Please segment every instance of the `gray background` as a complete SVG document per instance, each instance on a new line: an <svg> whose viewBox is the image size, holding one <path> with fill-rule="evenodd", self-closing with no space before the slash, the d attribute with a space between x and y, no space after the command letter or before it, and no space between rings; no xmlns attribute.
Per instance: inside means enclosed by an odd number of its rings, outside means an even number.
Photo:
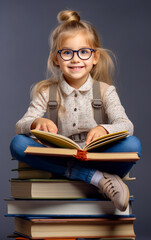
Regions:
<svg viewBox="0 0 151 240"><path fill-rule="evenodd" d="M11 169L17 166L16 161L11 161L11 157L9 151L9 144L15 133L14 126L17 120L20 119L27 109L29 102L29 89L32 84L45 78L46 65L49 52L48 37L51 30L57 25L56 16L59 11L63 9L69 8L80 11L82 18L87 20L93 23L101 35L104 47L112 50L115 54L118 60L118 70L116 76L117 88L122 102L130 119L132 120L135 126L135 135L140 138L143 148L143 153L140 161L134 167L131 172L131 176L137 176L137 181L130 184L130 189L135 198L133 209L137 219L135 225L135 229L137 236L136 240L143 239L150 239L151 233L151 229L150 225L151 217L150 204L151 200L150 183L150 169L151 165L149 140L151 111L150 107L151 53L151 2L146 0L142 1L136 0L77 0L75 1L65 0L2 0L0 2L0 89L0 111L1 115L0 134L0 151L1 155L0 160L0 211L1 215L0 222L0 237L4 240L8 234L13 232L13 219L3 217L6 212L6 203L3 199L10 196L10 186L9 179L15 175L11 173Z"/></svg>

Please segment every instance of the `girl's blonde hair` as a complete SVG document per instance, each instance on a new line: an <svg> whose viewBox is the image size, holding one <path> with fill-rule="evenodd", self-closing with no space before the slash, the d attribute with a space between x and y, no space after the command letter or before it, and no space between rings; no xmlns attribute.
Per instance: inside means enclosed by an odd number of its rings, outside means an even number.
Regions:
<svg viewBox="0 0 151 240"><path fill-rule="evenodd" d="M80 17L78 13L74 11L70 10L66 10L60 12L57 17L59 24L56 28L52 33L50 37L50 52L47 65L47 76L51 76L51 77L36 84L32 91L33 96L34 95L41 91L41 90L46 88L53 82L58 80L60 74L60 70L58 65L55 64L55 60L57 57L58 50L60 49L61 43L64 39L70 36L72 36L80 31L84 32L85 35L91 47L98 51L99 51L99 60L97 64L93 66L93 67L90 73L93 79L111 84L112 84L112 78L114 70L114 65L111 57L110 56L111 52L105 49L103 49L100 40L96 31L93 26L89 23L80 19Z"/></svg>

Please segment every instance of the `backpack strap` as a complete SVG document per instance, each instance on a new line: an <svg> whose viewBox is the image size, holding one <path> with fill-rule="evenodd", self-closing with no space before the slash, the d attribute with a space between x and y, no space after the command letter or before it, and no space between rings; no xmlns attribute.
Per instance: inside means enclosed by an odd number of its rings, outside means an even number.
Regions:
<svg viewBox="0 0 151 240"><path fill-rule="evenodd" d="M50 85L49 92L48 110L48 118L52 120L57 126L58 124L58 108L57 95L58 83L54 83Z"/></svg>
<svg viewBox="0 0 151 240"><path fill-rule="evenodd" d="M103 103L101 99L100 87L100 83L98 81L94 81L93 86L93 99L91 103L94 110L94 118L97 124L101 124L102 122L102 113L101 108L103 108Z"/></svg>
<svg viewBox="0 0 151 240"><path fill-rule="evenodd" d="M52 120L57 126L58 124L58 110L57 93L58 83L54 83L50 85L49 95L48 108L48 118ZM98 81L94 81L93 88L93 99L91 103L94 110L94 118L97 123L97 124L101 124L103 119L102 114L101 108L103 108L103 104L101 98L100 87L100 83Z"/></svg>

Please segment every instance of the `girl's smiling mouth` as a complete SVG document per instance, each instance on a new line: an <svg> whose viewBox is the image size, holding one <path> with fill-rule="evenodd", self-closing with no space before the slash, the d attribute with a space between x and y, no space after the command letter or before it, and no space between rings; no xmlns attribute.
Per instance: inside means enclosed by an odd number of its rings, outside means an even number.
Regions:
<svg viewBox="0 0 151 240"><path fill-rule="evenodd" d="M84 66L70 66L68 67L74 71L78 71L84 68Z"/></svg>

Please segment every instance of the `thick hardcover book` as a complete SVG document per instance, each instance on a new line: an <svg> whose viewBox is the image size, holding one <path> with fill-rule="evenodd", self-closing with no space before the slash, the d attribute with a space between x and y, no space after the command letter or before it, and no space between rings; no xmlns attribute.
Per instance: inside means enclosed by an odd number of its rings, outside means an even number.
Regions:
<svg viewBox="0 0 151 240"><path fill-rule="evenodd" d="M138 154L135 152L115 152L109 153L107 152L103 153L88 152L74 149L58 148L54 148L36 147L28 146L25 151L26 154L37 155L49 156L68 157L74 157L80 160L87 161L93 161L91 160L99 161L103 161L128 162L135 162L138 160L139 160Z"/></svg>
<svg viewBox="0 0 151 240"><path fill-rule="evenodd" d="M12 179L11 182L11 196L15 198L22 198L26 199L30 198L37 199L35 198L41 199L39 198L52 199L68 199L87 198L96 198L100 196L98 190L99 189L94 186L84 182L80 181L76 181L61 179L41 179L19 180Z"/></svg>
<svg viewBox="0 0 151 240"><path fill-rule="evenodd" d="M40 217L38 216L45 217L104 217L108 216L112 217L123 216L132 216L132 200L130 200L127 208L125 211L121 211L117 209L114 205L112 201L108 200L98 199L87 199L57 200L58 199L54 200L50 199L48 200L40 199L42 200L34 199L13 199L9 198L11 199L7 199L7 209L8 214L5 216L31 216Z"/></svg>
<svg viewBox="0 0 151 240"><path fill-rule="evenodd" d="M20 233L14 233L14 234L7 236L7 238L11 238L12 240L12 238L18 240L28 240L33 239L32 237L28 237L26 236L25 238L25 235ZM105 238L107 237L103 238L105 237L101 238L101 240L135 240L135 237L121 237L123 238L119 237L115 237L107 238L109 237ZM38 238L38 240L75 240L78 238L70 238L68 237L69 238L62 237L58 238L54 237L56 238L49 237L51 238L46 237L48 238ZM36 239L34 238L36 240L37 238Z"/></svg>
<svg viewBox="0 0 151 240"><path fill-rule="evenodd" d="M49 179L55 177L55 175L50 172L45 171L32 168L32 167L27 164L23 162L18 161L18 168L14 169L12 169L12 172L17 173L17 178L22 180L25 179Z"/></svg>
<svg viewBox="0 0 151 240"><path fill-rule="evenodd" d="M48 179L53 177L53 174L49 172L44 171L31 168L18 168L16 169L12 169L12 172L18 173L17 174L18 179Z"/></svg>
<svg viewBox="0 0 151 240"><path fill-rule="evenodd" d="M70 139L61 135L51 133L38 130L32 130L32 133L42 142L47 142L47 145L52 144L53 144L53 147L36 147L28 146L25 151L26 154L40 155L47 156L55 156L57 161L57 157L61 158L62 157L66 158L69 157L73 159L74 158L84 161L91 161L89 162L96 161L94 162L100 161L105 163L105 166L108 162L124 163L125 161L124 169L121 165L119 169L123 169L123 170L119 172L113 171L113 173L117 174L121 177L124 177L128 172L134 163L138 160L139 160L139 157L137 152L114 152L110 153L106 152L90 152L94 149L95 150L102 145L113 142L126 137L127 136L127 132L126 131L114 133L112 134L108 134L102 137L98 138L86 145L84 149L80 149L80 148L77 143ZM107 169L101 166L102 171L106 171L110 173L112 173L112 166L111 168L111 172L110 170L108 171L109 166L108 165ZM117 167L114 168L117 169Z"/></svg>
<svg viewBox="0 0 151 240"><path fill-rule="evenodd" d="M38 130L31 130L32 134L42 143L48 146L46 147L36 147L28 146L25 151L26 154L43 155L48 156L69 157L74 157L80 160L89 161L87 160L104 161L130 161L134 162L138 160L139 158L137 153L135 152L125 152L127 153L119 152L121 153L113 152L115 153L91 152L91 151L105 145L124 138L129 134L125 131L108 134L104 136L98 138L92 141L82 149L80 147L78 144L69 138L66 137L58 134L55 134Z"/></svg>
<svg viewBox="0 0 151 240"><path fill-rule="evenodd" d="M74 219L76 218L68 219L27 219L15 217L15 231L30 237L33 239L39 239L48 237L53 237L60 238L58 237L66 238L70 237L79 238L83 237L86 238L112 238L116 237L121 239L125 237L130 238L135 238L134 228L133 224L136 218L120 218L115 220L111 219L94 218Z"/></svg>
<svg viewBox="0 0 151 240"><path fill-rule="evenodd" d="M82 181L73 180L61 179L28 179L24 180L18 179L12 179L10 180L11 188L11 195L13 198L28 199L70 199L91 198L101 198L102 195L99 193L98 188ZM123 180L130 181L128 180L133 180L133 178L129 178L128 176L123 179Z"/></svg>

